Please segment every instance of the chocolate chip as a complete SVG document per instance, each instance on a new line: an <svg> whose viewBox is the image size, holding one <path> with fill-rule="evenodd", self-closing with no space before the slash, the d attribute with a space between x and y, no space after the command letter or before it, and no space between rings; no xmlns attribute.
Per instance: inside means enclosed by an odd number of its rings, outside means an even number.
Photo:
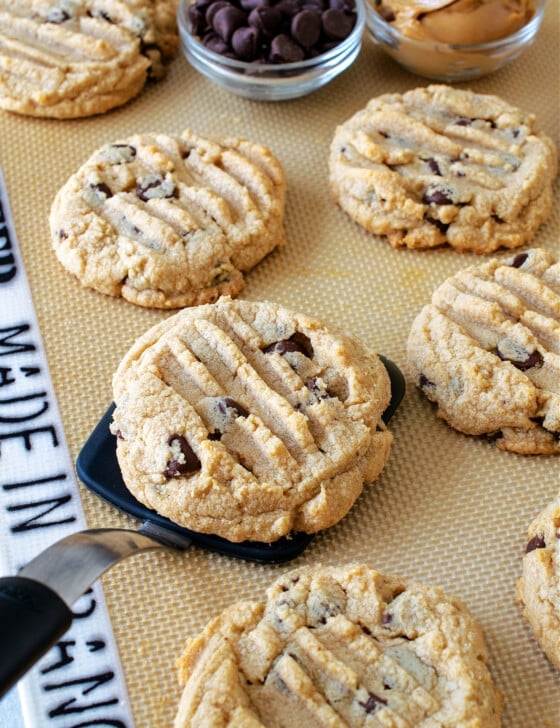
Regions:
<svg viewBox="0 0 560 728"><path fill-rule="evenodd" d="M305 48L310 48L318 42L321 31L321 17L318 12L311 10L303 10L292 17L291 30L292 38L298 43Z"/></svg>
<svg viewBox="0 0 560 728"><path fill-rule="evenodd" d="M248 19L249 25L259 30L264 38L270 38L277 34L280 29L282 22L282 15L279 9L275 7L257 7L250 12Z"/></svg>
<svg viewBox="0 0 560 728"><path fill-rule="evenodd" d="M427 204L435 204L442 205L453 204L453 200L451 198L449 194L449 190L439 187L429 187L425 192L422 201Z"/></svg>
<svg viewBox="0 0 560 728"><path fill-rule="evenodd" d="M167 442L171 447L180 451L183 457L172 458L167 464L165 475L169 478L196 471L201 468L201 464L198 458L185 438L176 433L170 435Z"/></svg>
<svg viewBox="0 0 560 728"><path fill-rule="evenodd" d="M521 371L525 371L534 367L538 368L542 367L544 360L542 354L537 350L534 351L523 360L512 360L502 354L498 348L497 354L502 361L510 361L515 367Z"/></svg>
<svg viewBox="0 0 560 728"><path fill-rule="evenodd" d="M291 352L298 352L309 358L312 358L314 354L310 339L304 334L300 332L295 332L289 339L272 343L263 349L263 353L277 353L282 355Z"/></svg>
<svg viewBox="0 0 560 728"><path fill-rule="evenodd" d="M284 17L289 18L293 17L300 9L298 0L280 0L274 5L281 13Z"/></svg>
<svg viewBox="0 0 560 728"><path fill-rule="evenodd" d="M431 381L422 373L420 373L419 378L419 387L423 389L427 387L428 388L434 388L436 387L435 383Z"/></svg>
<svg viewBox="0 0 560 728"><path fill-rule="evenodd" d="M306 386L315 397L317 401L320 400L325 399L331 396L329 392L320 385L316 377L308 379L305 383Z"/></svg>
<svg viewBox="0 0 560 728"><path fill-rule="evenodd" d="M234 31L231 40L231 44L234 51L240 60L251 61L256 59L258 54L260 34L256 28L252 27L242 26Z"/></svg>
<svg viewBox="0 0 560 728"><path fill-rule="evenodd" d="M321 16L322 29L327 38L332 40L341 41L350 35L355 24L355 16L342 10L329 8Z"/></svg>
<svg viewBox="0 0 560 728"><path fill-rule="evenodd" d="M359 702L359 705L364 708L365 712L368 714L375 712L380 706L387 705L387 700L380 697L369 691L367 700L364 702Z"/></svg>
<svg viewBox="0 0 560 728"><path fill-rule="evenodd" d="M205 47L214 52L223 55L227 53L229 49L228 45L217 33L213 32L208 33L202 38L202 42Z"/></svg>
<svg viewBox="0 0 560 728"><path fill-rule="evenodd" d="M187 15L189 22L189 29L192 35L200 35L204 28L205 23L205 19L204 14L201 9L197 7L193 4L188 5L187 11Z"/></svg>
<svg viewBox="0 0 560 728"><path fill-rule="evenodd" d="M93 17L96 17L101 18L110 23L113 24L114 22L113 20L107 11L103 10L100 10L94 13L93 12Z"/></svg>
<svg viewBox="0 0 560 728"><path fill-rule="evenodd" d="M242 9L248 12L252 10L257 7L267 7L271 5L270 0L240 0L240 5Z"/></svg>
<svg viewBox="0 0 560 728"><path fill-rule="evenodd" d="M238 8L231 6L226 6L217 11L213 18L212 25L213 29L223 38L226 43L229 43L235 30L246 23L246 15Z"/></svg>
<svg viewBox="0 0 560 728"><path fill-rule="evenodd" d="M215 2L211 2L206 9L204 16L204 18L208 26L213 27L213 19L216 13L221 9L232 5L226 0L216 0Z"/></svg>
<svg viewBox="0 0 560 728"><path fill-rule="evenodd" d="M430 216L425 216L425 220L433 225L439 229L441 233L446 233L449 227L449 223L444 223L437 219Z"/></svg>
<svg viewBox="0 0 560 728"><path fill-rule="evenodd" d="M272 39L270 47L270 53L269 60L273 63L293 63L298 62L304 59L304 52L302 48L286 34L279 34Z"/></svg>
<svg viewBox="0 0 560 728"><path fill-rule="evenodd" d="M110 189L107 184L103 182L100 182L95 184L90 185L91 189L96 192L97 195L106 199L112 197L112 193Z"/></svg>
<svg viewBox="0 0 560 728"><path fill-rule="evenodd" d="M58 232L58 238L61 240L67 239L68 235L66 231L63 229L59 229Z"/></svg>
<svg viewBox="0 0 560 728"><path fill-rule="evenodd" d="M218 410L223 414L227 414L229 410L234 410L235 416L248 417L249 413L245 408L232 398L228 397L223 397L218 403Z"/></svg>
<svg viewBox="0 0 560 728"><path fill-rule="evenodd" d="M134 146L127 144L118 144L112 144L109 149L110 160L112 164L118 164L127 163L133 160L136 156L136 149Z"/></svg>
<svg viewBox="0 0 560 728"><path fill-rule="evenodd" d="M154 198L171 198L177 196L177 191L173 182L169 179L165 179L158 175L149 175L144 179L139 181L135 191L137 196L144 201Z"/></svg>
<svg viewBox="0 0 560 728"><path fill-rule="evenodd" d="M455 121L455 124L461 126L471 126L473 122L473 119L465 117L461 117Z"/></svg>
<svg viewBox="0 0 560 728"><path fill-rule="evenodd" d="M70 19L71 15L67 11L60 8L53 7L49 9L45 17L45 21L48 23L61 24Z"/></svg>
<svg viewBox="0 0 560 728"><path fill-rule="evenodd" d="M524 252L526 253L521 253L515 256L511 264L510 263L511 267L520 268L525 262L528 258L528 253Z"/></svg>
<svg viewBox="0 0 560 728"><path fill-rule="evenodd" d="M543 535L536 535L528 542L526 548L525 553L529 553L534 550L538 549L545 548L546 545L545 540Z"/></svg>
<svg viewBox="0 0 560 728"><path fill-rule="evenodd" d="M333 9L337 9L347 11L351 11L355 10L356 5L354 0L328 0L328 7Z"/></svg>
<svg viewBox="0 0 560 728"><path fill-rule="evenodd" d="M439 166L437 162L434 158L430 158L426 160L426 162L429 168L434 174L438 176L442 176L442 174Z"/></svg>
<svg viewBox="0 0 560 728"><path fill-rule="evenodd" d="M391 613L385 612L382 617L381 624L386 627L393 621L393 616Z"/></svg>

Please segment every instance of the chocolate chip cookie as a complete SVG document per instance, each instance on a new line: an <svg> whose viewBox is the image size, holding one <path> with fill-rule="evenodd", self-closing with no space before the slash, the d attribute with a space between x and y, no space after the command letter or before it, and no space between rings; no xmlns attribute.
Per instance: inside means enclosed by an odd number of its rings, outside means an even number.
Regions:
<svg viewBox="0 0 560 728"><path fill-rule="evenodd" d="M178 663L180 680L184 687L174 728L192 728L203 725L297 728L383 726L439 726L496 728L501 725L502 697L491 680L482 630L462 602L434 586L409 583L397 577L383 575L365 565L354 564L337 567L305 567L285 573L268 588L266 602L248 601L234 604L208 624L200 635L189 640Z"/></svg>
<svg viewBox="0 0 560 728"><path fill-rule="evenodd" d="M113 378L115 409L111 429L117 440L117 456L125 485L139 501L178 524L198 532L219 535L231 541L272 542L293 532L312 533L333 525L347 513L366 484L375 480L388 458L392 436L380 418L390 400L390 380L380 359L357 340L333 330L306 316L269 303L236 301L226 297L213 304L184 309L147 331L125 356Z"/></svg>
<svg viewBox="0 0 560 728"><path fill-rule="evenodd" d="M552 500L529 526L526 549L522 564L522 574L517 585L517 596L523 607L523 611L539 644L552 663L560 670L560 493Z"/></svg>
<svg viewBox="0 0 560 728"><path fill-rule="evenodd" d="M552 201L552 184L557 172L557 150L551 139L537 129L535 116L516 108L498 97L440 85L430 85L401 94L391 93L375 98L336 130L330 152L330 186L334 199L348 214L368 231L385 237L393 247L426 248L447 244L458 250L486 254L501 247L516 248L530 240L540 225L549 217Z"/></svg>
<svg viewBox="0 0 560 728"><path fill-rule="evenodd" d="M417 384L428 399L437 404L439 416L460 432L473 435L486 435L501 449L524 454L560 454L560 263L545 249L532 249L502 260L494 260L461 271L443 283L413 322L408 341L408 361Z"/></svg>
<svg viewBox="0 0 560 728"><path fill-rule="evenodd" d="M148 79L160 80L165 74L166 66L176 54L178 43L176 16L177 0L112 0L47 0L40 2L33 0L0 0L0 108L26 115L61 119L84 117L102 113L121 105L140 93Z"/></svg>
<svg viewBox="0 0 560 728"><path fill-rule="evenodd" d="M241 139L225 138L210 140L187 130L180 135L150 134L137 135L103 146L72 176L56 195L51 211L50 222L53 247L60 262L85 285L107 295L118 296L141 306L160 308L177 308L214 301L221 295L235 295L244 287L243 274L284 241L285 178L281 164L265 146Z"/></svg>

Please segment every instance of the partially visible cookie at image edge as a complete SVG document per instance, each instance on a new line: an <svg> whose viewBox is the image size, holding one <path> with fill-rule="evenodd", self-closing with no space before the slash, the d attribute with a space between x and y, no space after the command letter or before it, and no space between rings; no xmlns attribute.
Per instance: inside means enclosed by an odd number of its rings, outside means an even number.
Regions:
<svg viewBox="0 0 560 728"><path fill-rule="evenodd" d="M210 622L199 636L189 639L178 664L183 692L174 724L175 728L193 728L204 725L299 728L346 726L353 728L371 725L410 726L427 725L496 728L501 725L502 696L493 684L482 630L463 603L435 586L412 583L395 576L386 576L361 563L339 566L308 566L282 574L267 590L266 600L235 603Z"/></svg>
<svg viewBox="0 0 560 728"><path fill-rule="evenodd" d="M560 670L560 493L531 523L528 529L526 548L522 563L522 574L517 583L517 596L523 607L523 612L540 646L553 664Z"/></svg>
<svg viewBox="0 0 560 728"><path fill-rule="evenodd" d="M315 533L342 520L366 485L376 480L389 456L392 436L380 418L391 398L390 380L382 361L359 341L306 316L271 303L242 301L224 297L216 303L180 311L146 332L124 357L113 378L115 408L111 430L116 435L118 460L126 488L141 502L180 525L199 532L221 536L233 542L249 541L272 542L293 532Z"/></svg>
<svg viewBox="0 0 560 728"><path fill-rule="evenodd" d="M221 295L235 295L243 288L243 275L276 247L284 243L285 176L282 165L266 147L244 139L226 138L207 139L186 129L181 135L141 134L104 145L89 158L58 192L51 208L50 221L52 243L59 261L86 286L111 296L120 296L137 305L158 308L177 308L215 301Z"/></svg>
<svg viewBox="0 0 560 728"><path fill-rule="evenodd" d="M543 249L531 249L502 260L496 259L460 271L442 284L433 294L431 303L424 307L413 322L407 344L408 363L416 383L429 400L437 404L439 416L460 432L472 435L486 435L501 449L524 454L560 454L560 265L551 253Z"/></svg>
<svg viewBox="0 0 560 728"><path fill-rule="evenodd" d="M176 20L177 0L160 0L156 3L145 0L118 0L108 3L103 0L17 0L0 0L0 108L28 116L64 119L85 117L103 113L125 103L140 93L148 79L159 80L165 75L167 64L175 57L178 46L178 32Z"/></svg>
<svg viewBox="0 0 560 728"><path fill-rule="evenodd" d="M536 116L513 106L499 97L441 85L415 88L403 94L391 93L375 98L335 130L329 160L331 192L335 200L349 215L369 232L384 236L393 247L428 248L448 244L457 250L488 254L501 247L514 248L527 243L550 214L552 202L552 184L557 172L557 151L552 139L537 129Z"/></svg>

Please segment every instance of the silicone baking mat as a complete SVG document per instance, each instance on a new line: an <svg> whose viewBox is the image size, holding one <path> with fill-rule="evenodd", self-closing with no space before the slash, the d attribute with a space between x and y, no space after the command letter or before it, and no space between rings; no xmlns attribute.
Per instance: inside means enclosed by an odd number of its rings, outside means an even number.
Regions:
<svg viewBox="0 0 560 728"><path fill-rule="evenodd" d="M180 55L171 65L169 75L126 106L99 117L72 121L41 120L0 113L0 160L63 423L73 461L111 401L111 376L122 356L139 335L170 312L145 310L81 287L58 263L49 244L48 213L57 188L101 145L141 131L179 132L185 127L201 133L243 136L268 145L283 163L287 176L286 247L274 252L247 276L244 299L268 299L344 327L406 370L405 345L411 321L441 280L481 258L444 248L430 251L392 250L383 239L368 235L331 202L327 185L328 149L335 127L379 93L403 91L429 82L401 70L366 38L356 64L329 85L305 98L279 103L255 102L231 95L196 73ZM535 643L515 600L515 583L519 575L527 525L558 490L558 457L531 458L498 451L490 442L457 434L438 419L410 380L406 395L390 426L395 438L390 461L375 485L366 489L344 521L316 537L297 560L278 565L249 563L193 547L185 553L150 554L119 564L102 580L137 727L170 726L180 693L174 665L185 641L234 600L263 597L266 586L280 574L296 565L364 561L381 571L439 585L463 599L485 628L493 677L505 696L504 726L560 725L560 678ZM548 2L543 25L534 45L517 61L492 76L458 86L496 95L537 115L539 127L560 144L559 44L558 2ZM134 522L83 488L81 492L88 527L134 527ZM533 242L559 254L559 198L557 185L553 214Z"/></svg>

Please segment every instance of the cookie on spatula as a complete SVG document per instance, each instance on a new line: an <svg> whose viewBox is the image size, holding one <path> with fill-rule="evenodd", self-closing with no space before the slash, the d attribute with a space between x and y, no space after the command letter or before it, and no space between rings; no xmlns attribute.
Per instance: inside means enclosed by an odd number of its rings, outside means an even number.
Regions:
<svg viewBox="0 0 560 728"><path fill-rule="evenodd" d="M215 534L233 542L247 541L272 542L293 532L315 533L336 523L346 515L366 485L376 479L388 458L392 437L381 418L391 399L391 382L382 361L359 341L307 316L270 303L222 299L216 303L182 310L146 332L124 357L113 378L115 408L111 429L117 440L117 456L125 485L138 501L178 524L196 532Z"/></svg>

